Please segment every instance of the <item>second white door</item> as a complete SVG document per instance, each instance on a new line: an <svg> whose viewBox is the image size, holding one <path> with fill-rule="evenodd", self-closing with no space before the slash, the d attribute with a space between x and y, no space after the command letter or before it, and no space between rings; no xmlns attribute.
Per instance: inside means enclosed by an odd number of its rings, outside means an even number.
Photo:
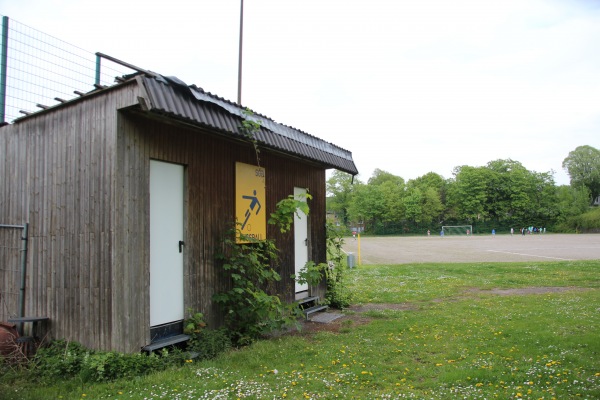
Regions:
<svg viewBox="0 0 600 400"><path fill-rule="evenodd" d="M294 231L295 253L295 273L298 274L308 261L308 217L302 210L298 209L298 213L294 217ZM297 200L306 201L307 190L303 188L294 187L294 196ZM295 288L296 293L308 291L308 284L300 284L296 281Z"/></svg>

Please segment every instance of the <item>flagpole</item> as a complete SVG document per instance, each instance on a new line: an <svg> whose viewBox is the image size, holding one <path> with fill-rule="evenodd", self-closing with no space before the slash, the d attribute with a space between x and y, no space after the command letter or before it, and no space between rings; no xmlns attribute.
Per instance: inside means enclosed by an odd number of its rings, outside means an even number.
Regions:
<svg viewBox="0 0 600 400"><path fill-rule="evenodd" d="M244 2L245 1L241 0L240 17L239 41L239 49L238 72L238 86L237 101L238 105L241 105L242 78L242 54L243 32L243 16Z"/></svg>

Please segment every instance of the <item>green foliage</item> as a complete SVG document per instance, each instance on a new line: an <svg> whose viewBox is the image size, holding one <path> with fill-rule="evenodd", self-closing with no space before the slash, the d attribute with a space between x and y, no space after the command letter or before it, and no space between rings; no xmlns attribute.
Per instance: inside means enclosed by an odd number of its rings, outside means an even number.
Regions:
<svg viewBox="0 0 600 400"><path fill-rule="evenodd" d="M294 214L300 218L299 212L301 212L308 216L310 210L307 201L312 199L312 197L308 192L307 194L298 196L290 195L287 198L280 201L276 204L276 211L270 215L270 218L267 224L278 225L281 233L288 232L293 224Z"/></svg>
<svg viewBox="0 0 600 400"><path fill-rule="evenodd" d="M579 233L600 233L600 208L594 208L585 213L567 218L560 226L563 231L567 231Z"/></svg>
<svg viewBox="0 0 600 400"><path fill-rule="evenodd" d="M455 167L452 179L445 180L439 175L431 172L407 182L384 171L377 170L366 184L357 182L345 198L350 198L348 209L350 227L362 222L367 233L383 234L412 233L424 234L429 229L436 232L444 225L472 224L475 230L480 226L487 231L487 226L504 227L509 230L511 226L554 226L556 222L562 221L579 206L579 196L583 192L578 188L576 207L570 202L559 204L559 192L555 185L552 173L529 171L518 161L498 159L478 168L466 165ZM336 198L331 198L328 204L336 204Z"/></svg>
<svg viewBox="0 0 600 400"><path fill-rule="evenodd" d="M339 228L328 222L327 227L327 244L328 262L326 270L325 268L327 283L327 291L325 297L326 303L335 308L342 309L349 307L352 301L352 291L348 288L346 280L347 266L344 261L344 253L342 249L344 242L343 235L343 231Z"/></svg>
<svg viewBox="0 0 600 400"><path fill-rule="evenodd" d="M201 360L208 359L212 359L232 348L231 338L229 336L228 332L224 329L206 329L194 334L193 334L187 349L196 355L196 359Z"/></svg>
<svg viewBox="0 0 600 400"><path fill-rule="evenodd" d="M349 215L352 221L365 221L365 223L375 224L382 221L386 212L386 206L385 199L382 195L380 186L364 184L360 182L356 184L355 183L353 200L349 208Z"/></svg>
<svg viewBox="0 0 600 400"><path fill-rule="evenodd" d="M152 375L84 385L77 381L56 380L42 384L23 373L21 380L12 382L0 374L0 398L5 400L70 399L201 399L205 398L250 399L283 398L290 399L319 398L362 399L404 398L419 399L600 399L600 342L598 338L600 291L597 260L575 262L434 264L378 266L361 266L348 271L351 285L360 296L359 300L376 310L345 314L338 332L322 331L280 336L208 361L194 362L192 368L173 368ZM493 294L493 288L516 291L511 295ZM533 289L554 289L537 295L526 291Z"/></svg>
<svg viewBox="0 0 600 400"><path fill-rule="evenodd" d="M49 343L48 345L38 349L34 359L34 363L35 369L41 377L52 379L59 379L63 377L74 377L81 371L84 357L90 352L77 342L69 342L62 340L57 340Z"/></svg>
<svg viewBox="0 0 600 400"><path fill-rule="evenodd" d="M230 337L225 329L216 329L218 330L207 329L207 324L205 323L203 314L198 312L194 313L188 309L190 316L184 321L184 333L188 334L190 338L187 343L186 349L190 354L194 354L194 357L199 360L214 358L220 354L230 349L232 345Z"/></svg>
<svg viewBox="0 0 600 400"><path fill-rule="evenodd" d="M244 118L240 127L237 127L242 135L249 139L253 146L256 155L257 165L260 166L260 160L259 156L260 152L256 135L260 130L261 124L253 119L253 113L250 109L246 108L243 112Z"/></svg>
<svg viewBox="0 0 600 400"><path fill-rule="evenodd" d="M562 166L568 173L571 179L571 186L578 188L585 187L589 190L591 196L590 200L593 202L600 194L600 150L588 145L580 146L570 152L563 162Z"/></svg>
<svg viewBox="0 0 600 400"><path fill-rule="evenodd" d="M204 329L207 325L204 320L204 314L199 312L193 313L193 310L188 309L188 313L191 315L184 321L184 333L190 335L194 335L192 334L198 333Z"/></svg>
<svg viewBox="0 0 600 400"><path fill-rule="evenodd" d="M174 365L181 365L185 357L180 350L162 350L162 357L155 353L147 354L138 353L126 354L115 352L91 352L86 354L83 359L82 366L79 376L83 382L100 382L111 381L120 378L132 378L165 369L169 366Z"/></svg>
<svg viewBox="0 0 600 400"><path fill-rule="evenodd" d="M205 359L211 359L224 352L229 350L232 346L230 337L225 329L207 329L207 324L205 323L203 313L198 312L194 313L192 310L188 310L189 316L184 322L184 332L190 336L186 348L188 352L193 353L195 358L200 360Z"/></svg>
<svg viewBox="0 0 600 400"><path fill-rule="evenodd" d="M326 187L327 193L327 210L334 212L345 227L349 222L349 209L353 194L353 188L352 183L354 179L352 175L339 171L335 170L327 181Z"/></svg>
<svg viewBox="0 0 600 400"><path fill-rule="evenodd" d="M31 364L31 374L43 382L59 380L77 379L83 383L111 381L120 378L135 377L165 369L170 366L182 364L185 357L181 350L164 350L159 354L153 353L148 355L140 353L126 354L115 352L103 352L87 349L75 342L67 342L63 340L55 340L38 350Z"/></svg>
<svg viewBox="0 0 600 400"><path fill-rule="evenodd" d="M302 285L307 284L311 286L316 286L322 281L327 264L323 263L317 264L312 261L308 261L303 268L299 271L297 275L292 276L298 283Z"/></svg>
<svg viewBox="0 0 600 400"><path fill-rule="evenodd" d="M556 202L557 215L556 219L558 223L563 223L566 219L585 213L589 208L589 201L590 195L588 189L584 187L574 188L572 186L562 185L557 188L556 192L557 204Z"/></svg>
<svg viewBox="0 0 600 400"><path fill-rule="evenodd" d="M273 267L278 260L278 251L273 240L264 240L260 241L242 234L238 229L238 236L249 243L239 244L235 241L235 232L230 232L223 241L224 252L218 256L222 263L222 267L230 277L231 285L228 290L218 293L213 296L214 301L222 306L225 317L225 324L230 333L233 344L237 346L247 345L263 335L273 331L297 324L297 317L300 311L296 304L284 304L277 295L275 284L282 279Z"/></svg>

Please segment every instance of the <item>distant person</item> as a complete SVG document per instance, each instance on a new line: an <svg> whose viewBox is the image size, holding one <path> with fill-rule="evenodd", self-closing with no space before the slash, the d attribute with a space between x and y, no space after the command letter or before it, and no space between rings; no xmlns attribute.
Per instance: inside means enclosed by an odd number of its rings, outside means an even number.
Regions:
<svg viewBox="0 0 600 400"><path fill-rule="evenodd" d="M352 233L354 240L356 240L356 236L357 232L355 231L352 232Z"/></svg>
<svg viewBox="0 0 600 400"><path fill-rule="evenodd" d="M492 236L495 236L496 232L495 229L492 229Z"/></svg>
<svg viewBox="0 0 600 400"><path fill-rule="evenodd" d="M511 236L513 236L514 232L514 230L511 226L510 234L511 232Z"/></svg>
<svg viewBox="0 0 600 400"><path fill-rule="evenodd" d="M429 237L431 233L430 234L430 230L427 230L427 233L428 237Z"/></svg>
<svg viewBox="0 0 600 400"><path fill-rule="evenodd" d="M440 233L440 236L443 237L444 237L444 230L442 229Z"/></svg>
<svg viewBox="0 0 600 400"><path fill-rule="evenodd" d="M469 236L470 232L470 231L468 228L466 231L466 235Z"/></svg>

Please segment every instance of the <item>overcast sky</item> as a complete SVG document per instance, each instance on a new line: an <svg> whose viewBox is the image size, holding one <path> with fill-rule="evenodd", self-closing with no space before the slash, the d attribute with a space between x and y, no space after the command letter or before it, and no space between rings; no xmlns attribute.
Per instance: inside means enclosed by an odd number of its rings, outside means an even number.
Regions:
<svg viewBox="0 0 600 400"><path fill-rule="evenodd" d="M454 167L461 165L482 166L495 159L514 159L533 172L555 171L556 184L568 184L568 177L560 165L569 152L582 144L600 148L600 1L592 0L416 0L412 1L392 0L246 0L244 4L244 32L242 104L283 124L289 125L351 151L363 182L378 168L410 180L432 171L450 179ZM164 75L174 76L234 102L237 98L238 53L240 0L143 0L0 0L0 14L86 50L101 52Z"/></svg>

